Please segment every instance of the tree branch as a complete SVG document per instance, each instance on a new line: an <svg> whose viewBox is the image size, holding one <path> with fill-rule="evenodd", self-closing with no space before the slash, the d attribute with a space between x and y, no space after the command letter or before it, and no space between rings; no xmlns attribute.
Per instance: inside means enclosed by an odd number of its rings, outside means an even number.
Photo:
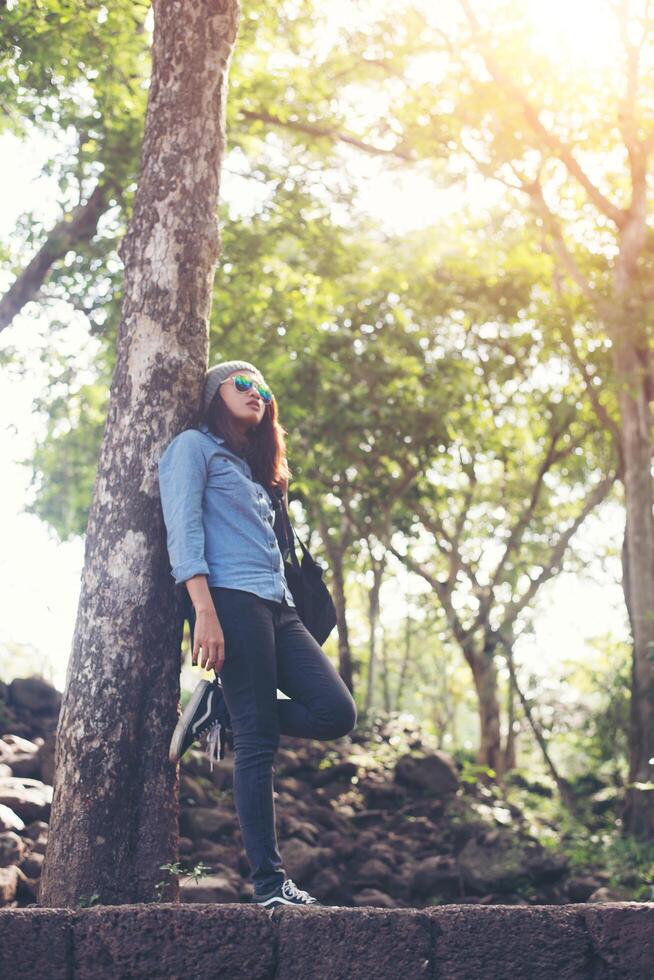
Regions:
<svg viewBox="0 0 654 980"><path fill-rule="evenodd" d="M498 86L520 106L523 116L543 145L564 164L568 172L585 190L588 197L603 214L615 223L618 228L623 228L627 219L627 212L613 204L590 179L577 160L569 146L557 135L549 131L540 119L539 110L532 105L525 94L502 69L490 50L483 32L469 0L458 0L467 18L488 70Z"/></svg>
<svg viewBox="0 0 654 980"><path fill-rule="evenodd" d="M267 112L248 110L241 110L240 115L246 119L263 122L273 126L290 130L314 137L323 137L353 146L362 151L372 155L398 158L408 162L416 162L416 155L411 149L400 144L390 149L375 146L351 134L346 133L334 128L322 126L298 120L286 120Z"/></svg>
<svg viewBox="0 0 654 980"><path fill-rule="evenodd" d="M561 534L551 554L549 561L538 576L530 581L530 585L522 597L507 606L504 620L500 628L501 631L511 629L517 617L532 600L541 586L556 573L572 538L594 508L605 499L616 478L616 474L610 474L597 485L588 496L580 513L570 526Z"/></svg>
<svg viewBox="0 0 654 980"><path fill-rule="evenodd" d="M13 319L28 302L36 298L54 263L65 256L67 252L85 241L90 241L96 233L98 222L107 205L107 186L98 184L86 203L79 205L61 219L50 232L46 240L39 250L0 300L0 331L10 325Z"/></svg>

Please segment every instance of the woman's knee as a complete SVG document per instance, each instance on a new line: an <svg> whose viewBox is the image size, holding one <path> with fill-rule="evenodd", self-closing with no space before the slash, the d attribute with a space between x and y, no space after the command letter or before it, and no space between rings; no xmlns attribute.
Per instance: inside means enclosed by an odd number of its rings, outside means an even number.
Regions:
<svg viewBox="0 0 654 980"><path fill-rule="evenodd" d="M354 729L357 719L357 711L355 702L351 695L347 695L349 696L340 698L331 708L329 712L328 727L329 734L325 738L336 738L344 736L348 734Z"/></svg>

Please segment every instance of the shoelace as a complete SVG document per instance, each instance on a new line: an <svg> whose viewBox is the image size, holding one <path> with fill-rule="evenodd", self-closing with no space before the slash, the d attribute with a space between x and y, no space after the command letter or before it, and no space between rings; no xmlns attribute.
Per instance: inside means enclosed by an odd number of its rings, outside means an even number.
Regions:
<svg viewBox="0 0 654 980"><path fill-rule="evenodd" d="M315 903L316 899L309 895L307 891L299 889L295 884L292 879L288 878L284 882L282 886L282 891L288 898L296 898L305 903L306 904Z"/></svg>
<svg viewBox="0 0 654 980"><path fill-rule="evenodd" d="M219 739L221 727L221 723L217 721L210 726L207 737L206 749L210 764L210 771L213 772L214 761L220 761L220 756Z"/></svg>

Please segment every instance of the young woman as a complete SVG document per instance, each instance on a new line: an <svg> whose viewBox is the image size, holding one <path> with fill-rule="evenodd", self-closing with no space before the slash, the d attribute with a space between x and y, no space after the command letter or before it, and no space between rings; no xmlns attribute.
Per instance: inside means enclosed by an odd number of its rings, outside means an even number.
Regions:
<svg viewBox="0 0 654 980"><path fill-rule="evenodd" d="M284 575L283 558L273 525L275 512L267 491L287 494L288 472L283 428L278 420L277 403L258 368L246 361L219 362L206 374L200 427L183 431L172 440L159 461L159 481L172 573L176 584L184 583L189 595L194 664L215 671L215 681L200 681L178 723L170 745L170 758L175 764L200 733L210 729L219 758L224 756L224 731L231 732L234 751L234 799L245 849L251 869L252 901L271 910L278 905L314 906L321 904L286 876L277 844L273 795L273 761L281 734L327 740L347 735L356 725L356 707L350 692L327 656L300 620ZM277 699L278 687L289 699Z"/></svg>

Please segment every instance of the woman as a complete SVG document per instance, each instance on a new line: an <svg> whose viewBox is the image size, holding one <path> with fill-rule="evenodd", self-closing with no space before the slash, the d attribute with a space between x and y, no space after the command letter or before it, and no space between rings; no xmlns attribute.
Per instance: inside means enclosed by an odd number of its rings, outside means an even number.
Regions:
<svg viewBox="0 0 654 980"><path fill-rule="evenodd" d="M234 751L234 798L253 886L252 901L272 911L278 905L321 905L285 875L277 843L273 794L273 761L281 734L326 740L346 735L356 726L356 708L352 696L327 656L300 620L284 575L283 558L273 526L275 512L267 491L287 494L288 470L283 429L278 420L277 403L258 368L245 360L218 363L205 376L202 422L197 429L184 430L170 442L159 462L159 481L172 573L176 584L185 583L192 606L193 663L215 671L215 682L201 681L180 718L171 742L170 759L175 763L201 732L211 729L220 758L224 754L223 732L231 729ZM278 687L289 699L277 699Z"/></svg>

